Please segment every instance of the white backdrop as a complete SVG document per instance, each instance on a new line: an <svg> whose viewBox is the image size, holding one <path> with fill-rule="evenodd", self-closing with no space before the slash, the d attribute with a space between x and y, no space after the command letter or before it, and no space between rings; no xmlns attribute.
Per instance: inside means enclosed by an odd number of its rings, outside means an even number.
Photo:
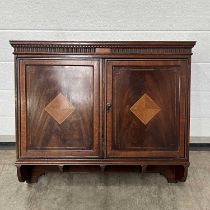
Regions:
<svg viewBox="0 0 210 210"><path fill-rule="evenodd" d="M8 41L12 39L29 40L129 40L184 40L197 41L197 45L193 49L194 54L192 58L191 119L191 136L210 137L210 1L202 0L177 0L171 1L163 0L159 1L141 0L120 0L116 1L108 0L65 0L61 1L51 0L0 0L0 135L14 135L15 131L14 126L14 89L13 60L12 49ZM193 138L195 142L208 142L208 138ZM7 139L0 138L0 142Z"/></svg>

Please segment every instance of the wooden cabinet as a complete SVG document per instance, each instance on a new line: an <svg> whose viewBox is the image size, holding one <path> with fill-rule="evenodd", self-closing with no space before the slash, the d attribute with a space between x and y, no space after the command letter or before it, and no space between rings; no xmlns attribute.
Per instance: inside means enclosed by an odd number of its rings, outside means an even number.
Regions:
<svg viewBox="0 0 210 210"><path fill-rule="evenodd" d="M10 41L14 48L15 60L16 111L17 170L19 181L35 182L41 174L51 171L59 171L98 170L109 171L120 165L129 165L137 168L141 171L154 172L160 172L171 182L182 181L186 180L189 163L189 148L190 78L191 52L195 42L58 42L36 41Z"/></svg>

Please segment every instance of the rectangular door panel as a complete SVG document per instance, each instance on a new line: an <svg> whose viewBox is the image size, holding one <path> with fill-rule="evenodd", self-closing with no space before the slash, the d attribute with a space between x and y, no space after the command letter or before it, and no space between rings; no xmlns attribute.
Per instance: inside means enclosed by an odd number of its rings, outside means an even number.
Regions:
<svg viewBox="0 0 210 210"><path fill-rule="evenodd" d="M173 60L158 60L154 61L144 60L138 61L107 61L107 103L111 103L112 107L107 113L107 153L109 157L184 157L184 134L180 127L182 127L185 118L184 114L185 104L185 90L186 83L184 79L185 72L184 69L185 62Z"/></svg>
<svg viewBox="0 0 210 210"><path fill-rule="evenodd" d="M99 65L98 61L84 61L80 60L76 61L64 60L21 60L20 74L21 106L21 136L22 140L21 149L21 157L43 157L47 155L49 157L64 157L69 156L82 157L97 157L100 153L99 148L100 130L99 123L100 119L99 102Z"/></svg>

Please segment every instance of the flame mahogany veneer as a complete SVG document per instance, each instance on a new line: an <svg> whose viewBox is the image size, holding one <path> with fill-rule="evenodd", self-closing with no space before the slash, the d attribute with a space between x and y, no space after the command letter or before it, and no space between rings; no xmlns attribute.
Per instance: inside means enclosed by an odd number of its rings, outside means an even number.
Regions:
<svg viewBox="0 0 210 210"><path fill-rule="evenodd" d="M192 48L196 42L177 41L155 42L71 42L49 41L9 41L14 48L15 62L16 114L17 172L19 181L31 183L36 182L39 176L51 171L111 171L115 170L120 171L158 172L165 176L169 182L186 181L189 162L189 132L190 110L190 81Z"/></svg>

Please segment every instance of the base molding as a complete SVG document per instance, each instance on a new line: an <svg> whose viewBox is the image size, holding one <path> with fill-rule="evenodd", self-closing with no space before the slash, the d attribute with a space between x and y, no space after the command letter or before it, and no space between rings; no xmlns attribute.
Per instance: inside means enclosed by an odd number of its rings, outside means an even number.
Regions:
<svg viewBox="0 0 210 210"><path fill-rule="evenodd" d="M16 148L16 143L14 142L0 142L0 150L15 150Z"/></svg>
<svg viewBox="0 0 210 210"><path fill-rule="evenodd" d="M17 172L18 180L21 182L34 183L38 182L38 178L43 175L49 172L104 172L102 173L118 171L116 172L125 172L129 171L145 173L159 173L165 177L169 183L184 182L185 182L187 177L188 171L188 166L186 165L135 165L131 166L125 165L106 165L102 164L100 165L46 165L17 165Z"/></svg>
<svg viewBox="0 0 210 210"><path fill-rule="evenodd" d="M189 147L190 151L210 151L210 143L190 143L190 149Z"/></svg>

